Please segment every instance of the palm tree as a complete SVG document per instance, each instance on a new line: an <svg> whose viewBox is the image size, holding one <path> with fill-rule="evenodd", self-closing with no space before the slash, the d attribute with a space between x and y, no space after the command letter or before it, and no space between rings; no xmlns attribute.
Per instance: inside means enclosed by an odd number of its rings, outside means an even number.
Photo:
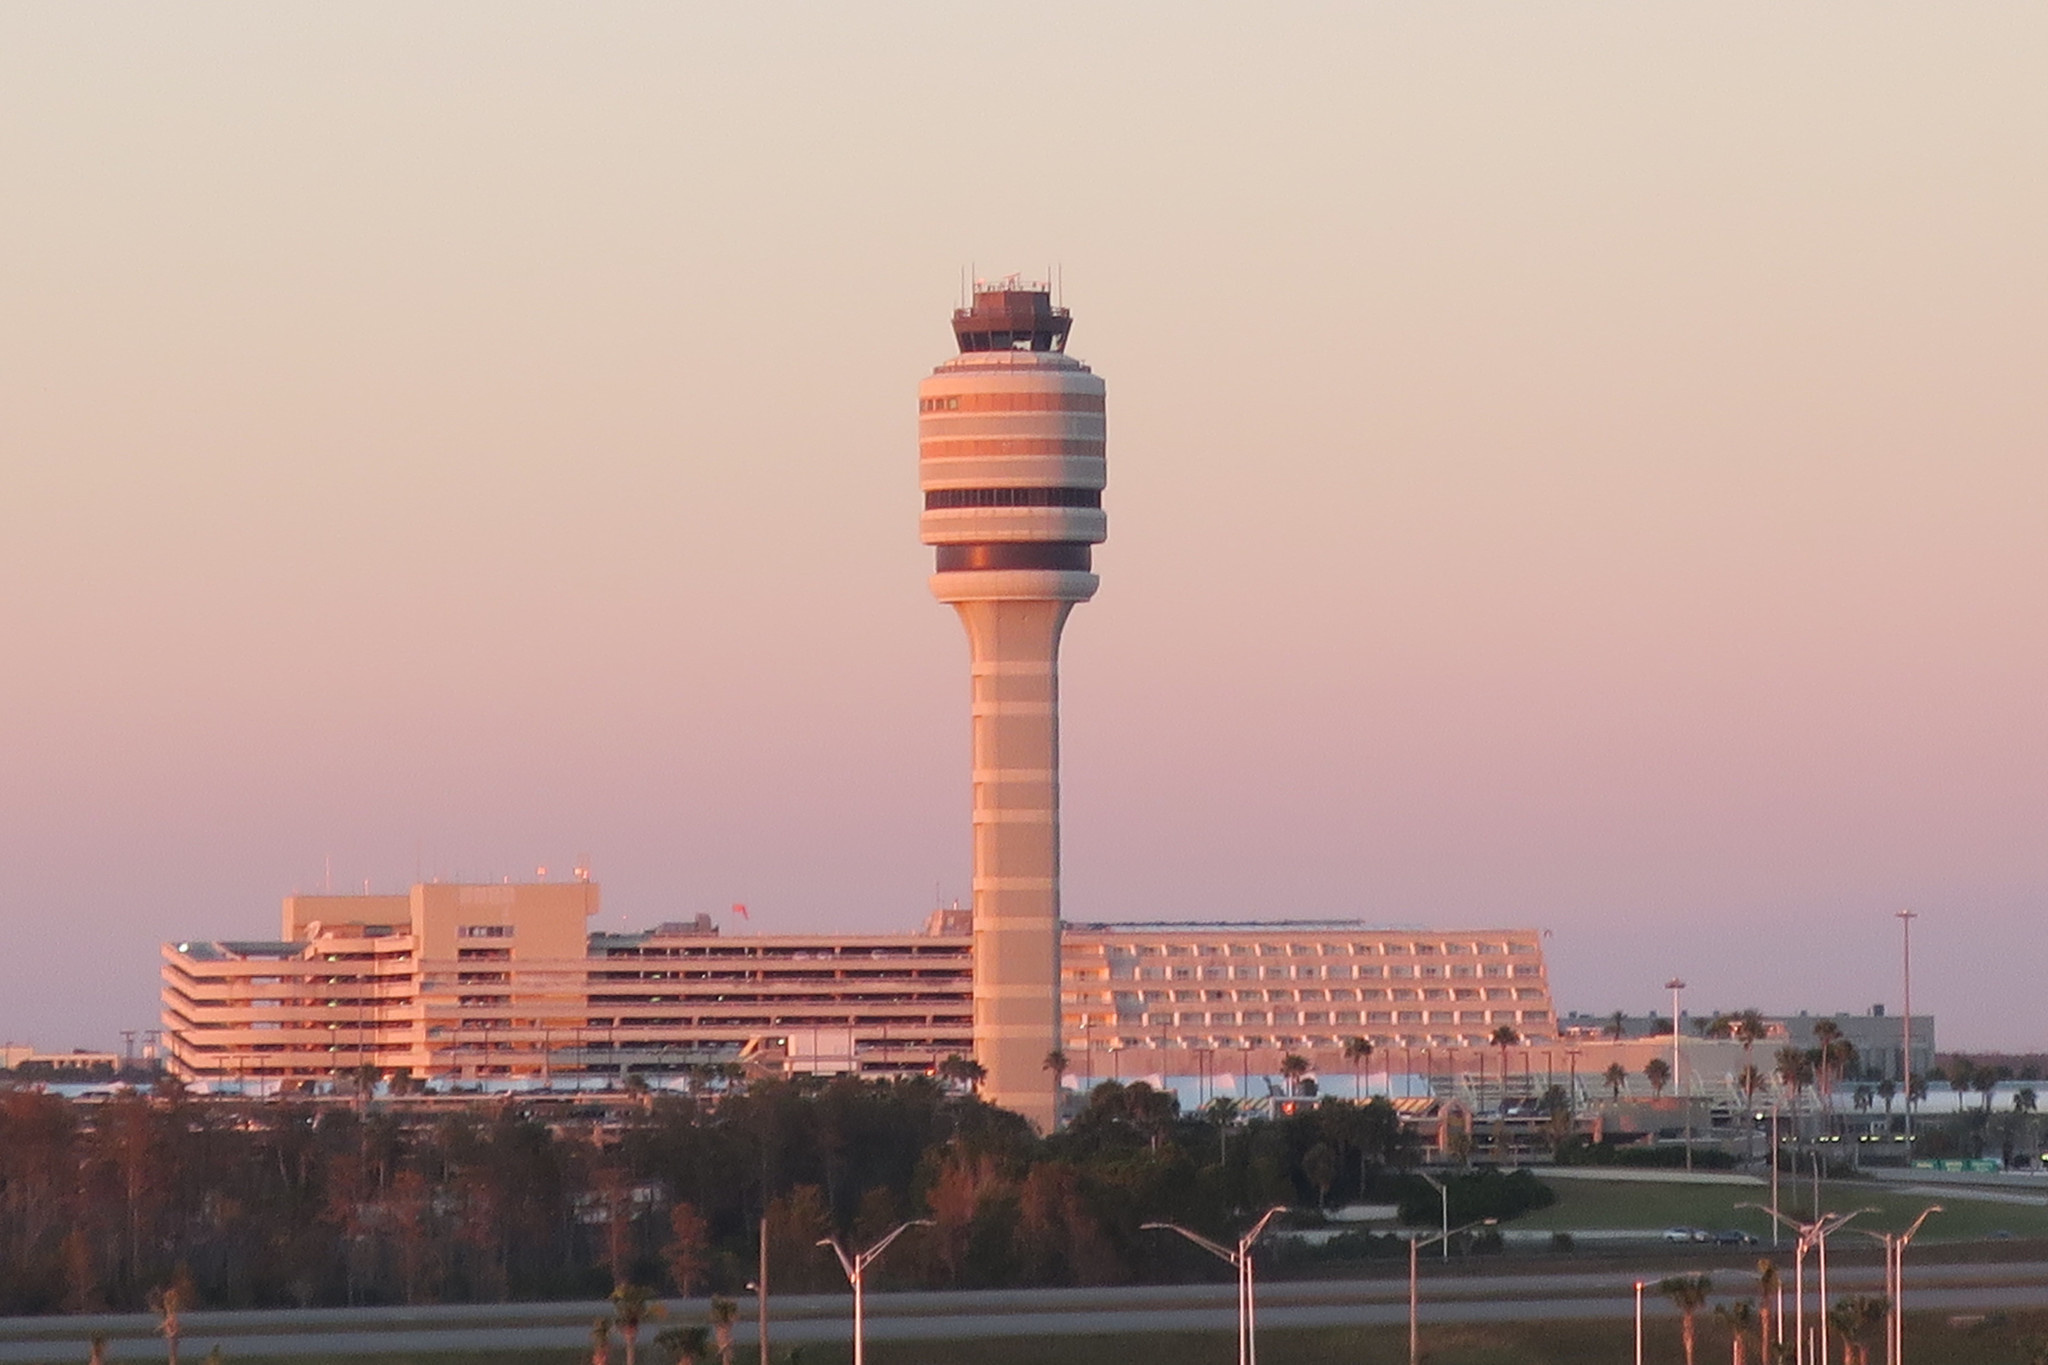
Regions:
<svg viewBox="0 0 2048 1365"><path fill-rule="evenodd" d="M1299 1094L1302 1081L1311 1070L1311 1065L1307 1059L1299 1054L1290 1053L1284 1056L1280 1064L1280 1072L1288 1081L1290 1094Z"/></svg>
<svg viewBox="0 0 2048 1365"><path fill-rule="evenodd" d="M1658 1283L1658 1290L1672 1300L1681 1315L1682 1341L1686 1365L1695 1365L1696 1333L1696 1314L1707 1302L1712 1292L1712 1277L1698 1274L1667 1277Z"/></svg>
<svg viewBox="0 0 2048 1365"><path fill-rule="evenodd" d="M594 1319L590 1333L591 1353L591 1365L609 1365L610 1355L611 1320L604 1318Z"/></svg>
<svg viewBox="0 0 2048 1365"><path fill-rule="evenodd" d="M1059 1086L1069 1068L1069 1061L1064 1051L1056 1048L1047 1054L1042 1064L1043 1069L1052 1073L1054 1077L1056 1088Z"/></svg>
<svg viewBox="0 0 2048 1365"><path fill-rule="evenodd" d="M1511 1024L1501 1024L1494 1029L1489 1041L1494 1046L1499 1048L1501 1057L1501 1109L1505 1113L1507 1102L1508 1056L1509 1049L1522 1043L1521 1035Z"/></svg>
<svg viewBox="0 0 2048 1365"><path fill-rule="evenodd" d="M616 1323L625 1348L625 1365L637 1365L637 1340L642 1323L650 1317L659 1318L664 1314L663 1308L655 1299L653 1291L643 1286L622 1283L616 1286L611 1295Z"/></svg>
<svg viewBox="0 0 2048 1365"><path fill-rule="evenodd" d="M2016 1091L2013 1097L2013 1108L2015 1113L2035 1113L2038 1105L2038 1094L2032 1086L2025 1086Z"/></svg>
<svg viewBox="0 0 2048 1365"><path fill-rule="evenodd" d="M1816 1043L1812 1056L1816 1071L1817 1082L1824 1108L1832 1113L1832 1085L1834 1078L1832 1064L1836 1056L1834 1049L1836 1043L1843 1041L1841 1030L1834 1020L1824 1018L1813 1022L1812 1033Z"/></svg>
<svg viewBox="0 0 2048 1365"><path fill-rule="evenodd" d="M677 1365L693 1365L710 1353L710 1332L706 1326L677 1326L665 1329L656 1338L656 1345L671 1355Z"/></svg>
<svg viewBox="0 0 2048 1365"><path fill-rule="evenodd" d="M1781 1278L1775 1262L1768 1259L1759 1259L1756 1270L1759 1298L1759 1360L1767 1364L1775 1359L1771 1328L1773 1307L1780 1286Z"/></svg>
<svg viewBox="0 0 2048 1365"><path fill-rule="evenodd" d="M1887 1076L1879 1080L1876 1089L1876 1093L1883 1106L1885 1114L1889 1116L1892 1110L1892 1106L1898 1092L1897 1083Z"/></svg>
<svg viewBox="0 0 2048 1365"><path fill-rule="evenodd" d="M167 1365L178 1365L180 1340L182 1335L181 1314L184 1296L180 1287L175 1284L151 1291L147 1306L160 1317L159 1331L167 1342Z"/></svg>
<svg viewBox="0 0 2048 1365"><path fill-rule="evenodd" d="M1756 1307L1746 1300L1719 1305L1714 1308L1714 1316L1728 1325L1731 1332L1732 1350L1732 1365L1745 1365L1745 1333L1755 1326L1759 1316Z"/></svg>
<svg viewBox="0 0 2048 1365"><path fill-rule="evenodd" d="M732 1298L720 1295L713 1298L710 1305L709 1319L721 1365L732 1365L734 1325L738 1316L738 1305Z"/></svg>
<svg viewBox="0 0 2048 1365"><path fill-rule="evenodd" d="M106 1365L107 1355L107 1335L102 1332L95 1332L89 1336L89 1356L88 1365Z"/></svg>
<svg viewBox="0 0 2048 1365"><path fill-rule="evenodd" d="M1844 1365L1868 1365L1869 1351L1862 1338L1870 1331L1886 1321L1889 1315L1889 1302L1884 1296L1870 1295L1844 1297L1829 1310L1828 1320L1842 1339Z"/></svg>
<svg viewBox="0 0 2048 1365"><path fill-rule="evenodd" d="M1660 1056L1654 1056L1644 1065L1643 1072L1653 1091L1653 1097L1660 1098L1665 1085L1669 1082L1671 1074L1670 1064Z"/></svg>
<svg viewBox="0 0 2048 1365"><path fill-rule="evenodd" d="M1746 1106L1753 1106L1755 1093L1765 1085L1765 1076L1752 1065L1746 1064L1736 1077L1736 1083L1743 1092Z"/></svg>
<svg viewBox="0 0 2048 1365"><path fill-rule="evenodd" d="M1361 1035L1345 1038L1343 1045L1343 1054L1346 1060L1352 1064L1354 1072L1354 1099L1362 1098L1362 1084L1360 1077L1363 1063L1369 1060L1374 1050L1372 1042Z"/></svg>
<svg viewBox="0 0 2048 1365"><path fill-rule="evenodd" d="M1798 1116L1803 1087L1813 1079L1813 1068L1811 1058L1801 1049L1788 1045L1778 1049L1775 1058L1775 1070L1781 1084L1791 1090L1794 1116Z"/></svg>
<svg viewBox="0 0 2048 1365"><path fill-rule="evenodd" d="M986 1069L978 1062L956 1053L949 1055L936 1066L938 1077L974 1092L986 1077Z"/></svg>
<svg viewBox="0 0 2048 1365"><path fill-rule="evenodd" d="M1760 1010L1750 1007L1736 1013L1731 1019L1731 1036L1743 1044L1746 1052L1756 1043L1764 1040L1769 1034L1769 1025Z"/></svg>
<svg viewBox="0 0 2048 1365"><path fill-rule="evenodd" d="M1615 1041L1620 1041L1626 1037L1626 1016L1622 1010L1617 1009L1613 1013L1606 1025L1604 1031L1609 1038Z"/></svg>
<svg viewBox="0 0 2048 1365"><path fill-rule="evenodd" d="M1628 1080L1628 1072L1620 1062L1613 1062L1604 1071L1604 1080L1609 1085L1612 1097L1618 1100Z"/></svg>

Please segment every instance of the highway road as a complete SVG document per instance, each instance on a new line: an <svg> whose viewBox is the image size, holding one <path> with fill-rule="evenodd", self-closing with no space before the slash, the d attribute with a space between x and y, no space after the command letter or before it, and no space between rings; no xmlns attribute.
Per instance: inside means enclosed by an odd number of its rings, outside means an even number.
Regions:
<svg viewBox="0 0 2048 1365"><path fill-rule="evenodd" d="M586 1350L590 1322L609 1311L601 1302L430 1307L192 1312L185 1317L184 1354L196 1360L217 1343L229 1358ZM1205 1331L1228 1333L1235 1327L1233 1287L1225 1285L870 1294L869 1341ZM1624 1318L1632 1314L1634 1270L1431 1275L1426 1267L1421 1288L1424 1323ZM1259 1289L1259 1320L1262 1331L1402 1323L1406 1315L1406 1278L1274 1282ZM107 1332L115 1361L161 1360L166 1352L148 1315L0 1319L0 1363L82 1362L90 1333ZM1909 1267L1908 1308L1953 1312L2048 1307L2048 1262ZM779 1345L846 1340L851 1300L843 1295L787 1296L772 1301L771 1337ZM1837 1293L1878 1291L1876 1267L1844 1267L1830 1273L1830 1289ZM703 1302L669 1301L670 1321L703 1321ZM1722 1272L1717 1278L1727 1298L1740 1298L1749 1276ZM745 1300L739 1341L752 1345L751 1300ZM1662 1317L1673 1310L1652 1293L1645 1310ZM1653 1283L1671 1268L1645 1265L1639 1273Z"/></svg>

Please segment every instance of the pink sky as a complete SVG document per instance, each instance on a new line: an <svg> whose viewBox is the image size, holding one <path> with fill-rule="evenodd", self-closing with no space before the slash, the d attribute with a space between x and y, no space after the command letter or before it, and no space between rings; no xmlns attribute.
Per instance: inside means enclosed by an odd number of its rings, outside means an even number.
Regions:
<svg viewBox="0 0 2048 1365"><path fill-rule="evenodd" d="M615 924L749 903L755 928L898 928L967 890L965 647L916 541L914 385L945 354L959 270L1063 269L1078 353L1110 383L1111 538L1065 648L1067 914L1074 919L1281 916L1548 926L1561 1006L1648 1010L1677 973L1695 1005L1827 1010L1898 1001L1896 907L1919 908L1915 989L1948 1046L2048 1046L2039 967L2048 948L2048 176L2048 15L2015 7L1326 6L771 8L491 6L11 7L0 21L0 812L0 1037L95 1045L153 1019L157 940L273 933L279 895L319 884L521 874L591 855Z"/></svg>

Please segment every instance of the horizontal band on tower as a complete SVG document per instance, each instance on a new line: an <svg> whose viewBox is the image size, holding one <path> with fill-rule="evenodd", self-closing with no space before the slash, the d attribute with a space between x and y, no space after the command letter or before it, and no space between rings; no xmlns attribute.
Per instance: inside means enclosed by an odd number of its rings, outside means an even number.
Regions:
<svg viewBox="0 0 2048 1365"><path fill-rule="evenodd" d="M937 546L935 568L939 572L1022 570L1089 571L1091 567L1091 546L1084 542L1055 541L1049 542L1020 541L1016 542L982 542Z"/></svg>
<svg viewBox="0 0 2048 1365"><path fill-rule="evenodd" d="M976 508L1045 507L1101 509L1103 491L1099 488L1065 487L982 487L935 489L925 492L925 510Z"/></svg>
<svg viewBox="0 0 2048 1365"><path fill-rule="evenodd" d="M1008 412L1041 411L1105 412L1105 394L1033 389L1034 390L971 391L954 394L937 394L922 396L919 402L920 412Z"/></svg>

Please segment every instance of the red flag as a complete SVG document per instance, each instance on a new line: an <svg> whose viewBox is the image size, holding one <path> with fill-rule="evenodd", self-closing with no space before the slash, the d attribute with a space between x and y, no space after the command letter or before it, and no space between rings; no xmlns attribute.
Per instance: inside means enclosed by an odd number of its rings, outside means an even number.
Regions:
<svg viewBox="0 0 2048 1365"><path fill-rule="evenodd" d="M731 912L743 919L750 919L747 907L742 903L734 903L731 907Z"/></svg>

